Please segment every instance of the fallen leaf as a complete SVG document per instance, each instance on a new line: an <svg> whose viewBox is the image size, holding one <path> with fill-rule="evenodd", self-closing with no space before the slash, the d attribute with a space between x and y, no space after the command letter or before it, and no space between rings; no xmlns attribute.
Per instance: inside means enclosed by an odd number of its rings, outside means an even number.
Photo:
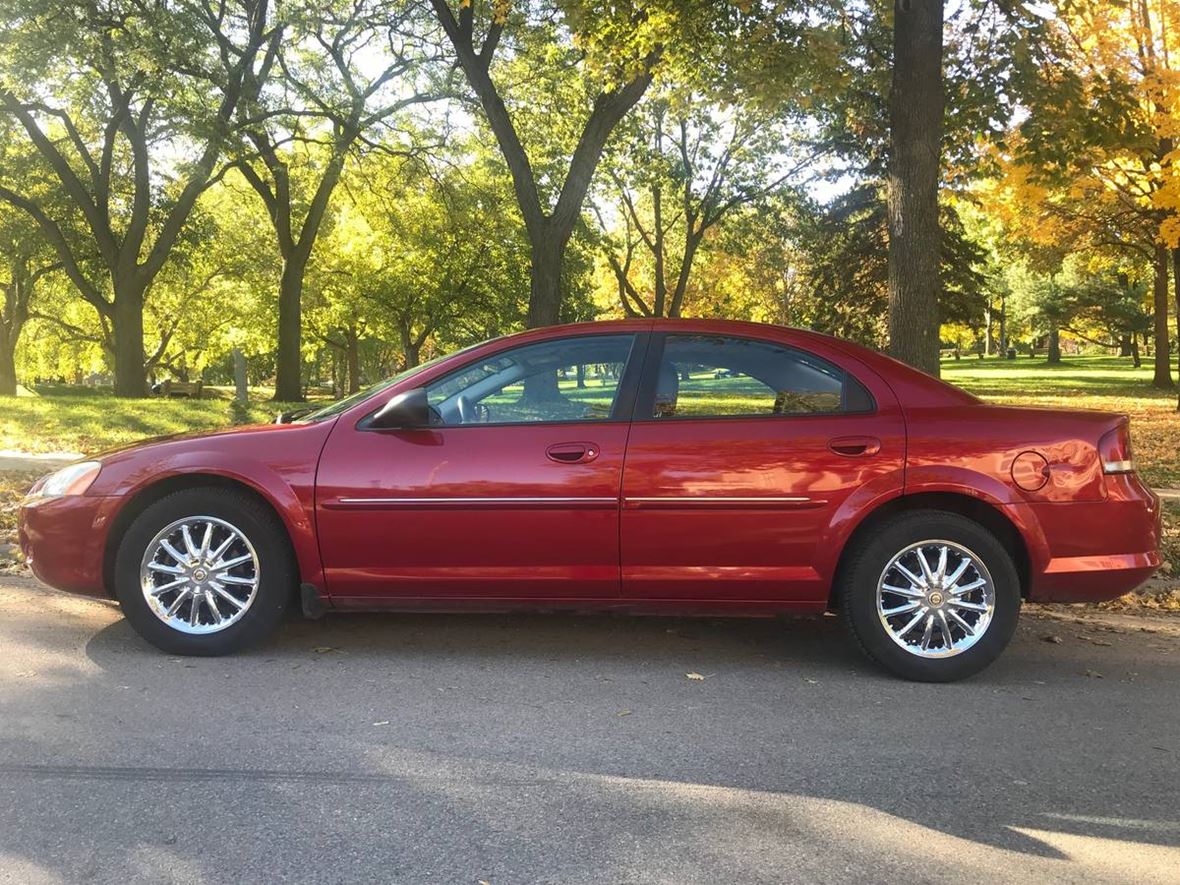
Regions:
<svg viewBox="0 0 1180 885"><path fill-rule="evenodd" d="M390 724L390 720L381 720L383 721L374 722L372 726L386 726Z"/></svg>
<svg viewBox="0 0 1180 885"><path fill-rule="evenodd" d="M327 646L317 646L312 649L313 653L322 654L332 652L337 650L333 647Z"/></svg>
<svg viewBox="0 0 1180 885"><path fill-rule="evenodd" d="M688 679L696 681L702 681L709 677L696 672L690 672L685 674Z"/></svg>
<svg viewBox="0 0 1180 885"><path fill-rule="evenodd" d="M1054 634L1045 634L1040 637L1042 641L1050 643L1058 644L1062 642L1062 638L1058 635Z"/></svg>
<svg viewBox="0 0 1180 885"><path fill-rule="evenodd" d="M818 684L818 680L817 680L810 678L803 678L805 679L803 680L809 684Z"/></svg>
<svg viewBox="0 0 1180 885"><path fill-rule="evenodd" d="M1087 669L1084 675L1091 678L1096 678L1100 679L1105 677L1099 672L1094 670Z"/></svg>
<svg viewBox="0 0 1180 885"><path fill-rule="evenodd" d="M617 711L616 716L623 717L631 715L632 711L628 709Z"/></svg>

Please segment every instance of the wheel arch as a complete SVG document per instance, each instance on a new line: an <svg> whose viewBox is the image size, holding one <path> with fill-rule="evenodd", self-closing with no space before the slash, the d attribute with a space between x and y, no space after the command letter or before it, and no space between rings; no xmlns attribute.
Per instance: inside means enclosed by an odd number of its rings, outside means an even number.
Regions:
<svg viewBox="0 0 1180 885"><path fill-rule="evenodd" d="M1031 561L1028 546L1022 533L1013 521L1001 509L986 501L969 495L943 491L929 491L902 495L887 500L864 516L848 536L841 550L829 592L829 608L837 608L842 572L851 552L862 539L880 525L898 514L922 510L937 510L953 512L972 520L993 534L1012 556L1020 581L1021 596L1027 600L1031 581Z"/></svg>
<svg viewBox="0 0 1180 885"><path fill-rule="evenodd" d="M114 598L114 578L116 553L123 535L132 522L150 506L168 495L181 490L205 488L219 488L237 491L250 496L272 512L284 531L300 580L304 581L308 569L289 520L285 516L283 509L266 491L240 479L222 474L205 472L185 472L164 476L137 489L117 512L108 529L104 547L102 573L104 590L109 597Z"/></svg>

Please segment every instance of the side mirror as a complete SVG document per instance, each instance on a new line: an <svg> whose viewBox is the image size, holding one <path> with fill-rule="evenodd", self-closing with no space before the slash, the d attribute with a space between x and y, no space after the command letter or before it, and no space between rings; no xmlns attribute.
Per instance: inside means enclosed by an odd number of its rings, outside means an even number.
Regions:
<svg viewBox="0 0 1180 885"><path fill-rule="evenodd" d="M370 420L370 426L377 428L392 429L412 429L429 427L431 423L431 412L425 388L415 388L392 397Z"/></svg>

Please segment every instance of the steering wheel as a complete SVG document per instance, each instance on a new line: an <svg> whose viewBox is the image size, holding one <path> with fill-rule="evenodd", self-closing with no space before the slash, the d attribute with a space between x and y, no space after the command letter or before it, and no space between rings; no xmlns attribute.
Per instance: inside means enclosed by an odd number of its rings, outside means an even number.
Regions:
<svg viewBox="0 0 1180 885"><path fill-rule="evenodd" d="M486 406L473 402L465 395L460 394L456 399L456 404L461 424L486 423L489 413Z"/></svg>

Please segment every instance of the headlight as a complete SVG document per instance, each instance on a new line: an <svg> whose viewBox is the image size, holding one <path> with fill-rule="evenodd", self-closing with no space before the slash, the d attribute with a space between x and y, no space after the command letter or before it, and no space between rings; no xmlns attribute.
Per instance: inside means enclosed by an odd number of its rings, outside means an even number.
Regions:
<svg viewBox="0 0 1180 885"><path fill-rule="evenodd" d="M34 485L29 494L31 499L79 495L84 494L98 475L101 468L100 461L84 461L69 465L49 475Z"/></svg>

